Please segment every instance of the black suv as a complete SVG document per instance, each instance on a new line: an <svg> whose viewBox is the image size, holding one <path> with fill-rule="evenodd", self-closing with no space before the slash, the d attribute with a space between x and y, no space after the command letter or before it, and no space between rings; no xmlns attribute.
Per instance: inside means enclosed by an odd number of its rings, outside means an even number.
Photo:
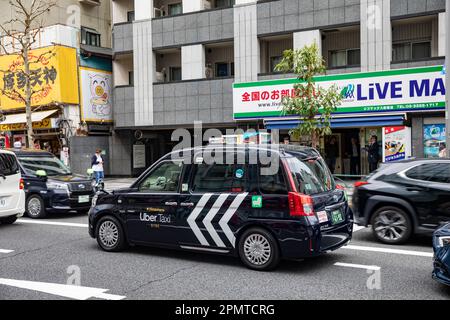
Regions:
<svg viewBox="0 0 450 320"><path fill-rule="evenodd" d="M353 195L353 208L357 224L365 226L372 225L373 234L377 240L389 244L398 244L406 242L412 234L432 234L435 229L450 220L450 160L446 159L418 159L393 163L384 165L364 180L356 182Z"/></svg>
<svg viewBox="0 0 450 320"><path fill-rule="evenodd" d="M296 259L314 256L336 249L346 244L352 237L353 216L347 202L345 191L335 185L332 175L317 151L309 148L283 146L243 145L233 146L211 145L206 147L189 149L168 154L143 173L130 188L97 195L89 214L89 233L104 251L119 251L128 244L157 246L201 252L237 255L247 267L258 270L273 269L281 258ZM214 154L215 159L211 161L210 154Z"/></svg>
<svg viewBox="0 0 450 320"><path fill-rule="evenodd" d="M52 154L48 152L37 150L9 149L17 156L25 186L26 200L26 213L31 218L44 218L50 212L60 213L73 212L87 212L91 206L92 199L95 193L91 181L86 177L72 174L69 168L64 165L61 161Z"/></svg>

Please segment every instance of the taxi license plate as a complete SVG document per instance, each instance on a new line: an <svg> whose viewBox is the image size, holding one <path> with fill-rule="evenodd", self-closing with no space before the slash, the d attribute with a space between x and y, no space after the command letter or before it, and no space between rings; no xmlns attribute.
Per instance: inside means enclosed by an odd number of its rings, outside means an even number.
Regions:
<svg viewBox="0 0 450 320"><path fill-rule="evenodd" d="M337 224L345 220L342 214L341 210L334 210L331 214L332 225L333 224Z"/></svg>
<svg viewBox="0 0 450 320"><path fill-rule="evenodd" d="M6 199L0 199L0 208L2 208L6 207Z"/></svg>
<svg viewBox="0 0 450 320"><path fill-rule="evenodd" d="M87 203L91 200L90 199L89 195L81 195L83 196L79 196L78 201L80 203Z"/></svg>

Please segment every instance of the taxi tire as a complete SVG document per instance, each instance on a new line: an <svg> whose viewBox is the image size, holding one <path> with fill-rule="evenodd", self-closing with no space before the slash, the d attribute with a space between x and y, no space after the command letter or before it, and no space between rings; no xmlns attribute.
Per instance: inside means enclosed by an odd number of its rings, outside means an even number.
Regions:
<svg viewBox="0 0 450 320"><path fill-rule="evenodd" d="M45 209L45 204L42 198L38 195L35 194L30 196L26 199L26 214L29 218L36 219L41 219L46 217L47 215L47 213ZM29 214L28 207L29 207L29 203L33 200L35 200L40 202L40 211L38 214L34 215Z"/></svg>
<svg viewBox="0 0 450 320"><path fill-rule="evenodd" d="M8 224L12 224L17 220L17 216L15 214L14 216L4 217L5 218L0 218L0 224L4 224L6 225Z"/></svg>
<svg viewBox="0 0 450 320"><path fill-rule="evenodd" d="M127 243L125 239L125 236L123 228L121 224L115 217L107 215L108 216L104 216L97 222L96 227L95 235L97 240L97 242L101 249L108 252L118 252L123 250L127 247ZM115 226L116 225L118 232L118 240L115 246L111 247L105 246L102 242L99 237L99 232L100 226L106 221L113 222Z"/></svg>
<svg viewBox="0 0 450 320"><path fill-rule="evenodd" d="M280 251L277 242L270 232L262 228L257 227L253 227L243 232L239 239L238 246L238 251L240 259L244 265L250 269L261 271L268 271L272 270L276 268L280 261ZM261 235L266 238L270 246L271 251L271 255L269 260L265 263L261 265L257 265L252 263L245 257L244 248L244 243L247 238L252 235Z"/></svg>

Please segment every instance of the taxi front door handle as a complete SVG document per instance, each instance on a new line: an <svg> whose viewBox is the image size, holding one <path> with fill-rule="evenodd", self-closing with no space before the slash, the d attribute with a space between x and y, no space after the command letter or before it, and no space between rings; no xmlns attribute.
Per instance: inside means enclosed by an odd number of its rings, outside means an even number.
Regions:
<svg viewBox="0 0 450 320"><path fill-rule="evenodd" d="M178 206L178 203L176 202L165 202L165 205L168 206Z"/></svg>

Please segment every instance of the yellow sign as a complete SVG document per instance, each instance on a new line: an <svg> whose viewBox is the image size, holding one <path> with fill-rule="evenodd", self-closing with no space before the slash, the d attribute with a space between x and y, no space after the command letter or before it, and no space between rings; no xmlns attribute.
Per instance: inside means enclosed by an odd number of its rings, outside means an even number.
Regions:
<svg viewBox="0 0 450 320"><path fill-rule="evenodd" d="M30 51L29 58L30 62L30 74L29 79L32 89L32 106L46 105L56 102L70 104L79 104L79 99L77 75L77 64L76 49L62 46L51 46ZM26 75L24 71L24 63L22 57L18 55L4 55L0 57L0 88L2 88L2 93L0 97L0 109L7 110L23 108L25 104L24 100L25 94Z"/></svg>
<svg viewBox="0 0 450 320"><path fill-rule="evenodd" d="M33 122L33 129L48 129L57 128L55 119L50 118L37 122ZM0 131L22 131L26 130L26 124L24 123L18 123L16 124L9 124L1 125L0 123Z"/></svg>

